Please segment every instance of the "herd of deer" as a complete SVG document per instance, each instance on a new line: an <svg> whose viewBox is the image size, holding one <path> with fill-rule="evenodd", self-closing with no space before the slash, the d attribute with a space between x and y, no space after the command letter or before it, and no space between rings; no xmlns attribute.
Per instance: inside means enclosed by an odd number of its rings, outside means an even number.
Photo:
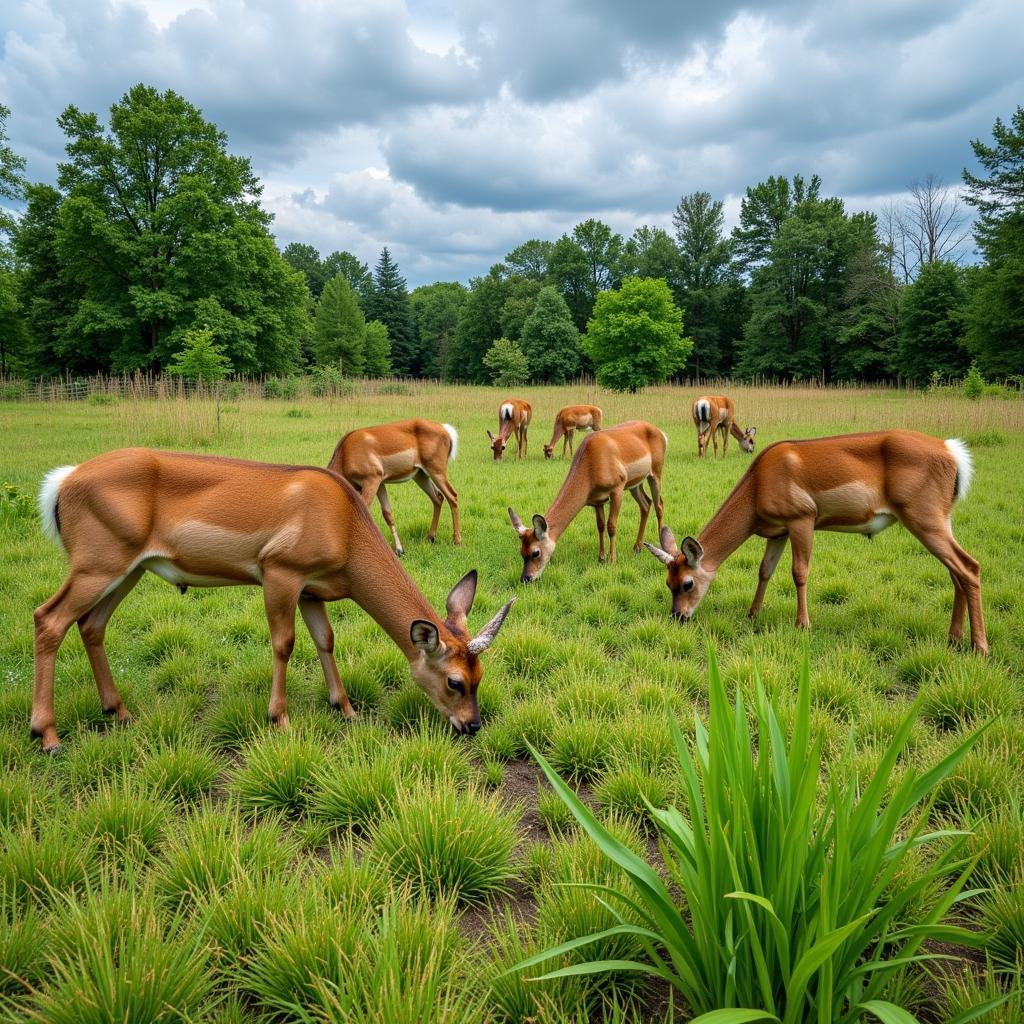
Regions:
<svg viewBox="0 0 1024 1024"><path fill-rule="evenodd" d="M49 472L38 495L43 529L67 551L70 572L61 588L35 612L35 670L31 728L47 752L60 748L52 703L57 651L70 627L77 623L105 713L129 719L105 655L104 636L110 616L147 570L180 588L243 585L262 586L274 657L269 718L287 726L286 670L294 645L297 608L316 646L332 705L351 718L354 714L334 659L334 636L324 603L350 597L379 624L408 658L412 678L458 732L473 734L481 727L476 694L482 673L479 657L492 644L516 598L510 599L474 637L467 624L478 581L475 569L462 578L448 594L444 619L435 612L379 532L368 510L377 497L399 556L403 551L385 485L413 480L434 504L428 540L434 542L444 501L452 512L454 544L461 544L457 494L448 479L447 466L457 453L458 436L453 426L417 419L351 431L341 438L326 469L140 449L122 449ZM595 508L600 560L614 559L617 521L626 490L640 506L640 524L633 551L646 547L666 568L674 619L690 621L725 559L752 535L767 540L749 616L756 614L788 539L791 543L798 626L809 627L806 586L814 532L818 529L874 535L899 520L948 570L955 588L949 642L960 643L968 611L972 646L987 654L978 563L953 539L951 508L968 490L974 468L964 443L898 430L773 443L758 455L698 537L687 536L679 545L665 522L661 483L668 436L639 419L603 429L601 409L581 404L560 410L544 454L550 460L560 437L572 457L565 480L549 508L526 525L511 507L507 512L520 540L523 584L539 579L562 533L586 505ZM724 457L730 433L752 454L756 430L737 427L733 403L724 396L701 396L692 405L700 458L721 432ZM514 433L519 457L526 457L531 406L519 398L500 403L498 436L487 432L497 461ZM658 522L660 547L643 541L651 507ZM575 431L591 430L572 454Z"/></svg>

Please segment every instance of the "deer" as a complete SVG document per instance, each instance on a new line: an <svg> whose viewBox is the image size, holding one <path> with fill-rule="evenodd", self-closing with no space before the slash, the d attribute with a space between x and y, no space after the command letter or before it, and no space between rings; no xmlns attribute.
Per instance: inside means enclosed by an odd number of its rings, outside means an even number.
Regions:
<svg viewBox="0 0 1024 1024"><path fill-rule="evenodd" d="M494 641L514 601L508 601L476 636L469 636L467 620L478 587L476 570L467 573L449 592L444 620L434 611L380 533L360 496L339 474L324 468L271 464L128 447L49 472L42 483L38 501L44 532L64 547L70 570L60 589L34 612L34 681L30 730L47 752L59 750L53 703L56 656L69 628L76 623L92 669L104 713L124 723L131 719L114 681L104 647L105 629L115 609L148 570L178 588L253 585L262 587L273 657L269 719L280 728L288 728L286 672L295 641L295 613L297 607L316 647L332 706L349 718L356 717L334 659L334 637L325 602L350 598L378 623L407 658L413 680L458 733L473 734L481 727L476 693L482 677L480 657Z"/></svg>
<svg viewBox="0 0 1024 1024"><path fill-rule="evenodd" d="M454 427L424 419L412 419L349 431L341 438L331 457L328 468L344 477L360 494L368 509L378 497L385 521L391 531L396 554L404 555L385 484L413 481L423 490L433 505L433 516L427 539L434 544L444 500L448 501L453 521L453 544L461 545L458 497L447 476L447 465L457 457L458 435Z"/></svg>
<svg viewBox="0 0 1024 1024"><path fill-rule="evenodd" d="M565 457L567 445L570 457L573 453L573 442L575 431L587 429L594 431L600 430L603 416L602 409L591 405L576 405L563 407L556 416L551 441L542 447L546 459L552 459L557 441L562 438L562 456Z"/></svg>
<svg viewBox="0 0 1024 1024"><path fill-rule="evenodd" d="M751 427L744 431L739 428L735 421L735 405L727 396L703 396L693 401L692 416L697 432L698 454L699 458L705 457L708 440L712 441L716 459L718 454L717 434L721 433L723 458L727 453L727 444L729 435L736 437L742 449L748 453L753 453L755 444L756 427Z"/></svg>
<svg viewBox="0 0 1024 1024"><path fill-rule="evenodd" d="M959 439L941 440L915 431L893 430L773 443L758 456L696 539L687 535L679 546L668 526L660 531L660 546L645 545L668 569L667 584L672 596L672 616L681 622L691 620L723 562L751 536L764 537L767 545L759 569L756 593L747 615L753 619L761 610L767 586L789 539L792 546L792 574L797 594L797 628L809 628L807 581L815 530L862 534L870 539L898 521L948 569L955 593L948 641L954 646L963 640L965 612L969 611L971 642L976 652L989 653L982 608L979 563L954 540L951 522L952 505L966 496L974 471L969 448Z"/></svg>
<svg viewBox="0 0 1024 1024"><path fill-rule="evenodd" d="M528 427L532 417L532 408L529 402L515 398L508 398L499 405L499 432L496 438L488 429L487 434L490 441L494 460L501 461L509 438L514 432L517 444L517 458L525 457L527 453L527 437Z"/></svg>
<svg viewBox="0 0 1024 1024"><path fill-rule="evenodd" d="M645 421L630 421L588 435L577 448L561 488L545 514L534 514L531 527L526 526L511 507L507 509L510 520L520 539L520 551L523 561L521 582L528 584L540 577L554 552L558 538L587 504L595 509L599 546L599 562L605 562L605 504L609 505L607 528L610 561L615 562L617 522L625 490L630 492L640 508L640 522L634 552L640 552L651 507L655 508L659 530L663 524L664 508L661 490L661 478L668 438L660 429ZM644 482L650 486L650 497L644 490Z"/></svg>

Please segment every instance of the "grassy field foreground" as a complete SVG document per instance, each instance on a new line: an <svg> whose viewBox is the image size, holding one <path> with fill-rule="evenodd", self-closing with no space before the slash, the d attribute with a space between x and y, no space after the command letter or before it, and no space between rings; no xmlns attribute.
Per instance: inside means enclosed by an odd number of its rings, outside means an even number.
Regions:
<svg viewBox="0 0 1024 1024"><path fill-rule="evenodd" d="M518 544L504 510L511 504L524 518L548 508L569 462L541 457L556 409L573 401L602 405L606 424L645 417L670 436L663 486L668 521L679 537L698 532L750 461L732 441L727 460L697 462L688 390L669 388L617 397L592 388L523 390L535 407L528 460L493 463L484 431L495 428L501 391L414 385L345 399L225 402L193 401L0 405L3 445L0 549L0 1018L54 1021L503 1021L668 1020L665 992L624 974L532 984L503 970L546 946L611 924L610 914L585 890L560 883L616 879L526 756L532 742L629 845L655 856L642 798L664 807L679 790L664 707L668 702L686 730L706 703L707 649L713 643L728 686L752 692L757 674L777 703L792 698L802 653L787 553L756 623L745 619L763 546L753 539L726 563L692 625L671 622L663 567L631 552L638 512L628 496L620 519L618 564L598 565L593 514L586 510L565 534L541 582L520 588ZM64 554L41 536L33 499L44 471L127 444L212 452L262 460L325 465L339 436L351 427L412 416L445 420L460 430L460 450L449 476L459 493L464 544L454 549L446 507L435 547L425 543L430 503L410 484L389 489L410 572L436 608L468 568L481 573L471 629L485 622L513 592L520 597L485 663L480 699L484 728L473 740L455 739L410 681L405 660L373 622L350 602L331 606L339 666L361 720L351 725L330 712L314 647L300 628L290 674L290 733L268 728L270 648L259 590L177 590L149 575L119 608L106 637L110 660L135 724L121 730L105 723L78 634L69 634L57 661L56 710L63 751L45 759L29 740L33 609L60 586ZM990 933L988 950L932 971L907 970L893 982L894 993L925 1020L942 1021L994 990L994 972L1012 966L1024 942L1024 442L1024 402L887 392L732 388L741 426L757 425L759 450L775 440L899 426L968 441L978 467L972 492L953 514L957 539L981 562L991 659L945 647L953 593L946 570L898 526L874 539L817 533L809 585L813 720L833 760L857 737L856 769L867 774L915 696L923 697L905 763L932 764L983 719L997 721L937 793L931 812L937 827L973 829L979 858L966 919ZM980 1020L1024 1021L1020 998ZM635 955L620 936L599 952L609 960Z"/></svg>

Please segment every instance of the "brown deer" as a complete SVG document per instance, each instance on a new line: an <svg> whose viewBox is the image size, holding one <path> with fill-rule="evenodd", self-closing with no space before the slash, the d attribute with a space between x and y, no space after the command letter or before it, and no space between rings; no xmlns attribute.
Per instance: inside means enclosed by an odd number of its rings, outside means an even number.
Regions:
<svg viewBox="0 0 1024 1024"><path fill-rule="evenodd" d="M499 405L499 433L496 438L488 429L487 434L490 441L494 460L501 460L510 436L514 433L517 444L517 458L525 457L527 453L527 434L532 415L532 408L529 402L515 398L508 398Z"/></svg>
<svg viewBox="0 0 1024 1024"><path fill-rule="evenodd" d="M661 496L661 477L668 438L661 430L644 421L630 421L586 436L576 450L563 485L545 515L534 514L531 528L526 527L512 508L507 509L510 519L519 536L523 567L520 581L527 583L539 578L552 555L559 537L584 506L594 506L599 540L599 561L605 561L605 504L609 505L607 524L610 560L615 562L617 522L624 492L629 491L640 507L640 525L633 551L640 551L652 502L660 529L663 519L663 500ZM644 491L644 481L650 486L651 496Z"/></svg>
<svg viewBox="0 0 1024 1024"><path fill-rule="evenodd" d="M443 503L447 500L452 513L454 545L461 545L461 537L457 494L447 478L447 464L457 456L458 436L453 426L422 419L414 419L350 431L341 438L327 467L340 474L359 491L366 506L371 508L375 495L379 499L384 518L392 533L396 552L404 555L385 484L413 481L423 490L433 504L433 516L427 540L434 544Z"/></svg>
<svg viewBox="0 0 1024 1024"><path fill-rule="evenodd" d="M551 441L543 447L545 458L552 459L558 439L562 438L562 456L565 457L567 445L570 457L573 453L573 442L575 431L588 429L595 432L600 429L603 416L602 409L591 405L575 405L562 408L556 416Z"/></svg>
<svg viewBox="0 0 1024 1024"><path fill-rule="evenodd" d="M460 732L474 733L480 726L476 694L482 673L479 657L495 638L512 602L507 603L474 639L467 634L467 618L476 590L476 572L469 572L449 593L443 622L393 554L358 495L342 477L326 469L257 463L225 458L124 448L48 474L38 497L45 532L63 544L71 567L62 587L35 611L35 674L31 727L48 752L60 747L52 708L56 654L69 628L77 622L105 712L125 721L129 716L111 674L104 647L105 628L113 612L147 569L179 588L242 585L262 586L274 655L269 716L281 728L288 725L285 677L295 638L295 612L298 607L318 652L332 704L350 717L355 716L333 658L334 636L324 603L350 597L376 621L408 658L412 677L446 719Z"/></svg>
<svg viewBox="0 0 1024 1024"><path fill-rule="evenodd" d="M693 420L697 430L698 456L704 458L709 437L712 441L716 459L718 452L718 444L717 435L721 432L723 457L727 454L727 444L730 433L737 438L742 449L748 453L753 453L755 445L756 426L743 431L735 423L735 405L727 396L702 396L694 401L692 409Z"/></svg>
<svg viewBox="0 0 1024 1024"><path fill-rule="evenodd" d="M862 534L870 538L898 520L950 571L955 596L948 639L955 644L963 638L965 612L969 610L972 646L978 651L989 652L982 611L979 564L955 541L951 527L952 505L967 494L973 472L969 451L960 439L941 440L909 430L893 430L798 441L779 441L762 451L697 538L686 537L679 546L667 526L660 532L661 547L645 545L668 569L667 583L673 596L672 616L688 622L705 595L722 563L753 534L767 539L756 592L748 614L752 617L761 610L765 590L789 539L792 545L792 573L797 592L797 627L809 628L806 586L815 530L826 530Z"/></svg>

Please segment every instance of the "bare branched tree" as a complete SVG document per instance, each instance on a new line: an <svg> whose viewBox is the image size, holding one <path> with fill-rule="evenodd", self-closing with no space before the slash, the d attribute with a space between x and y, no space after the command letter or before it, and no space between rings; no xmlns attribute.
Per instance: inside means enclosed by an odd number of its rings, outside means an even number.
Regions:
<svg viewBox="0 0 1024 1024"><path fill-rule="evenodd" d="M906 282L913 280L924 265L940 260L958 263L966 256L966 246L971 234L969 215L955 190L945 185L940 177L930 174L922 181L916 180L910 184L908 199L891 213L892 243L894 270Z"/></svg>

